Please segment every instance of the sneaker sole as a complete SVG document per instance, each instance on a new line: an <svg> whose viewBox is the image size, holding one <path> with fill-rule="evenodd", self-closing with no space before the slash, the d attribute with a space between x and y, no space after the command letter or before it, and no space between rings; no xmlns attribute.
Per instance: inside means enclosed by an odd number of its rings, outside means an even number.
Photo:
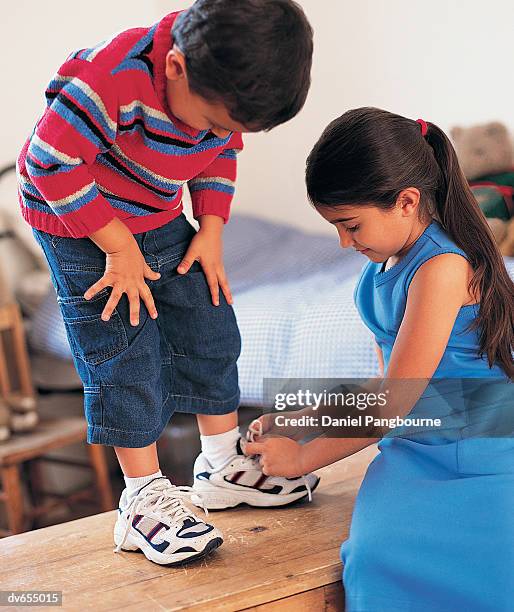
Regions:
<svg viewBox="0 0 514 612"><path fill-rule="evenodd" d="M308 498L308 492L306 491L283 495L272 494L259 492L234 490L225 492L219 487L213 487L211 488L199 489L201 488L193 486L202 497L194 495L191 498L192 503L199 507L203 506L210 510L221 510L236 507L243 504L254 507L284 507L295 503L301 500ZM315 491L321 479L318 477L316 482L311 488L311 492Z"/></svg>
<svg viewBox="0 0 514 612"><path fill-rule="evenodd" d="M170 560L170 556L159 552L152 548L144 538L138 534L135 535L129 534L121 550L128 552L142 552L148 560L160 565L172 567L184 565L204 557L211 553L223 544L223 539L220 537L215 538L207 543L205 547L202 551L194 552L186 552L173 555L174 560ZM114 533L114 542L116 546L124 537L115 530Z"/></svg>

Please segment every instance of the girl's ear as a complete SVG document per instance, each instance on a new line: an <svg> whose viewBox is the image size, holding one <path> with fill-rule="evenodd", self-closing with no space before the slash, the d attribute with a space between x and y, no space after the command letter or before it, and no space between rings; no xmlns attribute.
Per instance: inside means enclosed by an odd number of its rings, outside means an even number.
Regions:
<svg viewBox="0 0 514 612"><path fill-rule="evenodd" d="M175 44L168 52L166 56L166 64L165 73L168 80L176 81L186 77L186 64L185 57Z"/></svg>
<svg viewBox="0 0 514 612"><path fill-rule="evenodd" d="M403 217L404 216L411 216L418 213L418 210L420 198L420 192L417 188L413 187L409 187L401 191L397 198L396 205L399 209Z"/></svg>

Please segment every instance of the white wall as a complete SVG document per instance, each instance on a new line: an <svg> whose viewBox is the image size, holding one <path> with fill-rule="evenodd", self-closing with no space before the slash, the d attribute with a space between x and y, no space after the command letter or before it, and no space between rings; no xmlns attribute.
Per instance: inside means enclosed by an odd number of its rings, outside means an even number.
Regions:
<svg viewBox="0 0 514 612"><path fill-rule="evenodd" d="M306 155L327 123L350 107L374 105L415 118L422 117L444 127L500 119L514 129L514 81L512 77L512 25L514 21L514 4L507 0L432 0L428 2L421 0L300 0L315 30L315 54L312 89L305 108L295 120L268 133L246 136L246 151L241 155L238 186L234 209L294 224L307 229L330 231L306 203L303 175ZM2 13L2 63L3 90L0 102L3 120L0 164L13 159L43 107L43 90L49 78L71 50L102 40L111 33L131 26L150 24L167 12L188 6L191 2L178 0L91 0L87 3L74 3L64 0L41 3L36 0L6 1Z"/></svg>
<svg viewBox="0 0 514 612"><path fill-rule="evenodd" d="M0 30L2 90L0 105L2 121L2 144L0 148L0 164L12 162L45 106L44 92L47 84L60 65L73 50L94 45L109 37L112 33L133 27L151 25L163 15L162 3L155 0L90 0L86 2L71 2L67 0L52 0L46 3L35 0L3 0L2 5ZM182 0L168 1L169 11L176 10L188 4Z"/></svg>
<svg viewBox="0 0 514 612"><path fill-rule="evenodd" d="M512 76L512 29L514 22L514 4L508 0L429 0L300 0L315 30L315 52L312 88L304 110L295 120L266 134L247 136L247 150L241 159L237 206L244 211L256 211L269 218L289 221L302 227L332 231L305 202L303 175L306 156L328 122L350 108L362 106L376 106L414 118L420 117L438 124L444 129L456 124L466 125L498 118L514 129L514 80Z"/></svg>

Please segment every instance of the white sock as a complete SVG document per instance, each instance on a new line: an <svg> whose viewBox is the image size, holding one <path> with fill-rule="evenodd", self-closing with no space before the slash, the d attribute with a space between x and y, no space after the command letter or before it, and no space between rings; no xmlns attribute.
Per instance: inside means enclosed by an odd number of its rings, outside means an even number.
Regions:
<svg viewBox="0 0 514 612"><path fill-rule="evenodd" d="M121 497L120 502L123 500L123 504L126 508L131 503L132 499L136 497L138 491L145 485L155 478L163 476L160 469L159 471L153 474L145 476L139 477L130 477L124 476L126 488L122 494L122 498ZM124 493L124 500L123 498Z"/></svg>
<svg viewBox="0 0 514 612"><path fill-rule="evenodd" d="M221 434L209 435L200 435L202 452L210 464L216 469L223 466L235 453L236 442L240 437L239 427L237 425L235 428Z"/></svg>

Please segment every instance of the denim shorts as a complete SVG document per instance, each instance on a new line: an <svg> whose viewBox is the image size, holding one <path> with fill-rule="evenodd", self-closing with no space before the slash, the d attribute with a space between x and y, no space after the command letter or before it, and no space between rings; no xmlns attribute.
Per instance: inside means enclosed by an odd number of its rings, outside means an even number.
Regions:
<svg viewBox="0 0 514 612"><path fill-rule="evenodd" d="M83 297L86 290L103 276L105 269L105 253L88 238L79 239L55 236L33 228L34 235L46 255L75 366L84 386L84 405L88 428L88 442L119 447L144 447L156 441L175 411L215 415L231 413L237 409L239 401L237 359L240 353L241 341L234 312L220 291L220 305L215 307L200 263L195 262L187 274L179 275L176 269L195 234L195 230L182 214L164 226L134 236L150 268L162 275L157 281L146 280L155 302L159 318L152 319L141 299L139 326L130 325L128 297L124 294L108 322L100 319L112 288L107 286L89 301Z"/></svg>

